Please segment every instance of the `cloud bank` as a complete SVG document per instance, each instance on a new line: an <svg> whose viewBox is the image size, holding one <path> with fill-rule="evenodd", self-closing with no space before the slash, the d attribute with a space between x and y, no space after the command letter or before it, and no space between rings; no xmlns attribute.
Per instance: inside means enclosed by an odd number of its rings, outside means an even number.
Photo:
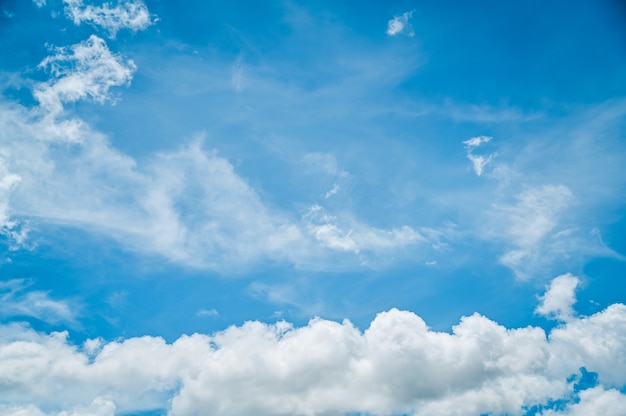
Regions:
<svg viewBox="0 0 626 416"><path fill-rule="evenodd" d="M171 415L213 414L218 415L339 415L351 413L432 415L525 414L533 408L546 415L578 415L595 408L617 415L626 411L626 397L618 390L626 385L626 305L615 304L591 316L570 319L547 334L539 327L508 329L477 313L462 318L450 333L432 331L420 317L411 312L394 309L378 314L365 331L355 328L349 321L337 322L316 318L301 328L284 322L269 324L253 321L210 335L200 334L184 335L169 345L162 338L149 336L109 342L98 339L88 340L81 346L71 345L66 332L41 334L19 323L0 325L0 410L1 414L85 414L112 415L116 413L166 408ZM560 284L573 276L557 277L544 297L544 305Z"/></svg>

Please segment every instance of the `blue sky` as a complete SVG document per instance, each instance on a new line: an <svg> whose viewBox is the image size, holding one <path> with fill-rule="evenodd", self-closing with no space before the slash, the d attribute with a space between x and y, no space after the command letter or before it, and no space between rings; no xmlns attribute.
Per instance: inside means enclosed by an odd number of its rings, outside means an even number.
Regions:
<svg viewBox="0 0 626 416"><path fill-rule="evenodd" d="M44 0L7 0L0 3L0 415L260 414L283 415L405 414L418 415L620 415L626 413L626 140L626 10L618 1L529 2L261 2L215 2Z"/></svg>

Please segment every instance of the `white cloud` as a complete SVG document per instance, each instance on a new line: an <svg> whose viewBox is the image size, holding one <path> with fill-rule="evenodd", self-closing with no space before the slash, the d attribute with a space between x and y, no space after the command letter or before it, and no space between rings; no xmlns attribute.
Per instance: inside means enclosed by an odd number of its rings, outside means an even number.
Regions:
<svg viewBox="0 0 626 416"><path fill-rule="evenodd" d="M468 190L472 195L466 200L471 208L479 207L482 214L475 218L475 232L478 237L502 247L500 262L511 269L519 279L546 278L562 272L564 266L571 269L581 266L590 256L622 258L602 241L598 212L609 212L621 203L604 192L610 188L614 194L622 186L614 160L620 159L603 148L610 139L597 127L589 129L588 115L583 112L577 115L581 120L567 119L567 130L563 128L552 134L567 137L564 141L549 145L533 140L521 145L510 142L501 144L509 160L494 164L495 153L486 153L486 146L494 140L488 136L473 137L463 142L475 173L496 180L484 184L485 188ZM618 114L623 114L624 104L620 103L603 112L610 114L609 119ZM600 168L599 163L606 164L607 169ZM584 135L584 140L579 139L578 134ZM608 209L605 204L614 204Z"/></svg>
<svg viewBox="0 0 626 416"><path fill-rule="evenodd" d="M334 183L332 188L324 195L324 198L327 199L338 193L340 189L341 188L339 184L335 183Z"/></svg>
<svg viewBox="0 0 626 416"><path fill-rule="evenodd" d="M104 40L92 35L84 42L65 48L58 48L39 65L51 71L54 79L34 85L34 94L41 106L29 109L12 102L0 102L0 155L6 155L1 166L4 179L0 188L0 214L4 215L5 235L11 234L14 240L24 240L28 230L9 218L9 214L41 224L57 223L89 229L112 237L129 249L162 255L169 260L197 267L234 270L247 267L253 262L264 258L321 268L328 258L328 247L333 251L374 252L403 247L421 240L421 233L407 226L387 230L379 229L349 220L353 234L343 232L338 223L296 218L266 206L257 193L226 159L202 148L202 139L194 139L187 146L143 158L141 164L111 146L107 137L91 128L87 123L64 112L64 104L86 99L102 102L113 101L110 88L130 83L135 65L110 52ZM333 156L325 154L313 154L304 158L312 169L332 177L335 185L328 196L336 193L349 175L339 167Z"/></svg>
<svg viewBox="0 0 626 416"><path fill-rule="evenodd" d="M515 196L516 202L510 205L505 205L497 207L492 219L494 228L498 234L506 239L510 248L501 256L500 261L514 271L519 278L523 279L531 277L537 272L539 268L546 265L556 256L565 256L576 248L577 243L575 235L563 224L562 217L574 200L574 196L568 187L561 185L545 185L526 189Z"/></svg>
<svg viewBox="0 0 626 416"><path fill-rule="evenodd" d="M115 37L118 31L122 29L130 29L135 32L140 30L144 30L155 22L142 0L121 1L113 8L109 3L105 3L101 6L85 6L82 0L62 0L65 4L65 13L73 20L74 24L79 25L84 22L88 23L94 26L99 26L108 31L111 37Z"/></svg>
<svg viewBox="0 0 626 416"><path fill-rule="evenodd" d="M486 136L477 136L479 137L474 137L463 142L465 144L467 151L467 157L472 163L473 168L477 176L481 176L483 173L486 166L490 164L492 160L496 156L495 152L488 155L475 155L474 150L482 145L482 144L490 142L493 138Z"/></svg>
<svg viewBox="0 0 626 416"><path fill-rule="evenodd" d="M116 408L113 402L105 398L97 397L87 406L80 405L64 411L56 412L45 412L40 408L34 405L0 405L0 415L3 416L115 416L116 412L115 413Z"/></svg>
<svg viewBox="0 0 626 416"><path fill-rule="evenodd" d="M622 304L615 304L610 306L605 310L592 316L572 319L563 326L556 327L548 336L552 347L551 366L555 373L564 374L569 371L570 366L585 367L590 371L597 372L600 384L611 386L624 386L626 382L626 375L623 371L626 366L626 354L623 349L626 344L626 306ZM607 357L611 357L610 361Z"/></svg>
<svg viewBox="0 0 626 416"><path fill-rule="evenodd" d="M485 167L492 161L494 154L491 154L486 157L479 155L468 154L467 157L472 162L473 168L477 176L481 176L483 172Z"/></svg>
<svg viewBox="0 0 626 416"><path fill-rule="evenodd" d="M214 152L202 149L202 138L192 140L187 146L143 158L141 164L110 146L108 138L78 119L62 119L62 113L50 118L45 107L29 110L14 104L0 102L3 111L0 115L0 136L1 150L7 154L5 170L10 180L0 201L15 215L39 224L54 223L86 228L112 237L128 248L141 252L156 253L172 261L203 268L237 270L264 258L315 268L324 267L329 258L327 248L334 252L386 252L424 241L436 241L431 238L425 239L422 232L406 226L382 230L350 219L339 221L313 209L304 219L290 218L289 214L270 209L245 179L238 175L231 163ZM102 96L105 88L101 85L94 85L94 96ZM51 111L62 105L55 92L49 94L57 100ZM341 177L344 171L338 170L334 173Z"/></svg>
<svg viewBox="0 0 626 416"><path fill-rule="evenodd" d="M86 41L69 47L55 48L55 55L49 56L40 63L39 67L49 69L55 78L48 82L38 84L35 88L34 95L44 109L54 114L60 113L63 108L63 104L89 98L99 102L104 102L111 99L109 92L110 87L125 85L130 83L136 65L130 60L125 62L118 56L111 53L104 40L92 34Z"/></svg>
<svg viewBox="0 0 626 416"><path fill-rule="evenodd" d="M351 222L348 232L337 224L338 219L326 213L323 207L314 204L304 216L308 230L321 245L332 250L355 252L387 250L400 248L420 242L427 242L427 240L419 231L407 226L387 230L371 227L355 222Z"/></svg>
<svg viewBox="0 0 626 416"><path fill-rule="evenodd" d="M49 323L57 323L62 322L71 324L75 322L75 317L67 302L63 301L53 300L47 292L27 290L34 282L24 279L13 279L6 281L0 281L0 316L5 317L31 317Z"/></svg>
<svg viewBox="0 0 626 416"><path fill-rule="evenodd" d="M33 1L36 5L36 6L40 8L46 5L46 0L33 0Z"/></svg>
<svg viewBox="0 0 626 416"><path fill-rule="evenodd" d="M395 36L404 33L411 37L415 35L412 27L409 21L412 16L413 11L409 11L402 14L403 15L396 16L392 19L388 21L387 32L386 30L387 35L391 36Z"/></svg>
<svg viewBox="0 0 626 416"><path fill-rule="evenodd" d="M568 273L564 275L559 276L552 280L545 293L540 299L541 301L540 305L536 308L535 313L546 316L551 319L556 319L560 321L567 321L571 320L574 314L573 306L576 302L575 291L580 282L578 278Z"/></svg>
<svg viewBox="0 0 626 416"><path fill-rule="evenodd" d="M26 246L25 244L29 230L26 224L23 222L16 221L10 218L9 211L9 206L10 194L21 180L19 175L10 172L5 161L6 155L0 151L0 235L3 235L7 240L8 245L11 250L15 250Z"/></svg>
<svg viewBox="0 0 626 416"><path fill-rule="evenodd" d="M89 98L101 102L111 100L109 88L130 82L135 65L111 53L102 39L92 36L86 41L68 48L56 48L55 54L45 59L40 66L49 68L54 77L51 81L35 85L34 94L42 106L30 110L10 102L0 102L0 175L0 211L3 233L17 242L24 239L27 228L9 218L9 213L41 223L57 223L88 228L111 236L131 249L159 254L171 260L194 266L211 268L240 266L264 256L296 262L308 256L311 239L304 238L298 226L268 211L255 192L234 170L230 163L213 152L203 151L199 140L178 150L154 155L139 168L135 160L111 147L106 136L92 130L82 119L65 117L63 104Z"/></svg>
<svg viewBox="0 0 626 416"><path fill-rule="evenodd" d="M606 389L602 387L595 387L580 392L579 402L570 404L562 411L557 411L551 410L540 413L545 416L587 416L591 415L614 416L622 416L626 414L626 396L615 389Z"/></svg>
<svg viewBox="0 0 626 416"><path fill-rule="evenodd" d="M219 314L219 312L215 309L214 308L210 309L204 309L205 308L198 310L198 312L196 314L197 316L202 317L211 317L218 316Z"/></svg>
<svg viewBox="0 0 626 416"><path fill-rule="evenodd" d="M394 309L379 314L363 333L347 321L340 323L317 318L301 328L282 322L270 325L252 321L211 335L182 336L170 345L160 338L148 336L107 343L97 340L96 347L85 345L84 349L71 345L65 333L41 334L18 324L0 325L0 405L0 409L47 409L54 414L64 410L81 414L81 410L101 414L132 412L170 406L170 414L179 416L203 413L233 415L343 414L360 412L375 415L402 413L421 415L521 414L524 407L547 405L549 400L570 399L580 366L599 373L599 387L580 392L580 403L569 405L567 414L577 415L594 405L616 412L623 407L623 396L613 389L626 385L626 375L623 370L626 358L626 306L618 304L587 318L574 318L547 335L539 328L508 329L478 314L462 318L450 333L432 331L418 315Z"/></svg>
<svg viewBox="0 0 626 416"><path fill-rule="evenodd" d="M485 136L477 136L462 142L469 148L474 148L478 147L483 144L491 141L493 137Z"/></svg>
<svg viewBox="0 0 626 416"><path fill-rule="evenodd" d="M558 224L559 216L571 203L574 197L568 187L561 185L547 185L539 187L527 189L516 196L517 202L515 205L504 209L509 215L510 224L509 231L512 236L514 236L519 245L523 247L528 247L534 245L555 228Z"/></svg>

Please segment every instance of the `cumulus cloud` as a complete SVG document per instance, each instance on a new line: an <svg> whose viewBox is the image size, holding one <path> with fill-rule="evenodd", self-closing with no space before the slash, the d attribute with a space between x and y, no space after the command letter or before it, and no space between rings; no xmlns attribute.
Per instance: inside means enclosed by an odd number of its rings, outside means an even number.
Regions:
<svg viewBox="0 0 626 416"><path fill-rule="evenodd" d="M36 6L40 8L46 5L46 0L33 0L33 1L36 5Z"/></svg>
<svg viewBox="0 0 626 416"><path fill-rule="evenodd" d="M488 155L477 155L474 153L475 149L486 143L490 142L493 138L486 136L477 136L469 139L463 142L467 150L467 157L472 163L473 169L477 176L481 176L483 173L486 166L490 164L492 160L496 155L496 153L492 153Z"/></svg>
<svg viewBox="0 0 626 416"><path fill-rule="evenodd" d="M536 308L535 313L545 316L551 319L556 319L560 321L568 321L573 318L574 313L573 306L576 302L575 291L580 282L578 278L568 273L557 277L553 279L547 288L546 293L540 298L541 304Z"/></svg>
<svg viewBox="0 0 626 416"><path fill-rule="evenodd" d="M131 61L125 61L120 57L113 54L108 48L104 40L92 34L86 41L68 47L54 48L55 54L48 57L41 62L38 67L48 69L54 77L51 81L38 84L35 88L34 95L42 107L54 114L60 113L63 108L63 104L89 98L99 102L104 102L112 99L109 93L110 87L125 85L130 83L136 65Z"/></svg>
<svg viewBox="0 0 626 416"><path fill-rule="evenodd" d="M550 410L540 413L545 416L558 416L562 415L573 416L586 416L591 415L614 416L620 416L626 414L626 395L615 389L606 389L602 387L595 387L581 391L578 402L570 403L562 411Z"/></svg>
<svg viewBox="0 0 626 416"><path fill-rule="evenodd" d="M402 14L403 15L396 16L392 19L388 21L387 29L386 33L390 36L395 36L403 33L409 36L414 36L414 32L410 22L409 22L412 16L413 11L409 11Z"/></svg>
<svg viewBox="0 0 626 416"><path fill-rule="evenodd" d="M108 31L111 37L115 37L118 31L122 29L129 29L134 32L145 29L155 22L142 0L121 1L113 8L109 3L105 3L101 6L84 5L83 0L62 0L65 4L65 12L69 18L73 20L74 24L79 25L84 22L96 27L98 26Z"/></svg>
<svg viewBox="0 0 626 416"><path fill-rule="evenodd" d="M88 341L82 346L74 346L67 339L67 333L41 334L19 324L0 325L0 402L5 408L45 409L80 413L79 409L94 409L94 414L111 414L169 407L170 414L266 415L320 414L337 415L351 413L433 415L519 414L534 406L550 414L550 404L556 400L570 400L576 389L577 375L581 366L598 373L598 385L580 391L578 404L573 400L568 408L569 414L580 414L594 404L615 412L623 406L624 398L617 390L626 384L624 369L626 354L626 305L616 304L592 316L573 319L547 335L540 327L508 329L479 314L462 318L450 333L432 331L420 317L410 312L393 309L379 314L363 333L348 321L337 322L316 318L300 328L284 322L273 324L250 322L211 335L197 334L181 337L170 345L158 337L143 337L105 343Z"/></svg>
<svg viewBox="0 0 626 416"><path fill-rule="evenodd" d="M75 317L67 302L52 299L47 292L27 290L34 283L30 280L24 279L14 279L0 282L0 316L7 317L29 317L50 323L57 323L62 322L71 324L75 322Z"/></svg>

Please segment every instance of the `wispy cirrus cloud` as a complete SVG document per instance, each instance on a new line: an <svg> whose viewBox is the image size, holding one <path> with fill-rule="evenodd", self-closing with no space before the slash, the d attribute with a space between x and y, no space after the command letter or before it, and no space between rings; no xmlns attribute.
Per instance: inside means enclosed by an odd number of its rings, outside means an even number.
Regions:
<svg viewBox="0 0 626 416"><path fill-rule="evenodd" d="M0 103L6 110L0 122L5 128L0 135L5 151L12 156L6 163L4 204L11 200L12 213L44 223L60 223L94 230L112 237L129 249L158 254L171 261L203 268L231 268L235 264L245 267L264 258L301 265L325 264L328 249L336 252L373 253L406 247L421 241L422 235L407 225L388 230L371 227L358 222L344 234L339 225L325 220L317 214L300 220L295 214L272 209L234 168L230 162L213 151L203 149L201 139L192 139L188 145L144 158L142 164L111 146L109 139L82 120L64 112L67 104L87 99L99 103L114 102L113 88L129 84L136 68L133 62L111 52L103 39L93 35L85 41L68 47L51 49L55 53L43 60L39 67L48 69L53 77L48 81L35 84L34 95L40 106L29 109L11 101ZM333 187L323 194L327 198L339 192L341 183L349 176L330 155L310 154L306 163L333 178ZM5 224L12 224L7 216Z"/></svg>
<svg viewBox="0 0 626 416"><path fill-rule="evenodd" d="M513 203L495 207L494 227L504 227L504 233L499 232L508 242L508 250L500 257L500 261L513 270L518 278L526 279L534 276L542 266L546 266L555 255L564 254L559 252L566 249L562 244L566 244L573 235L568 235L567 226L562 223L562 215L570 206L575 198L568 187L561 185L546 185L527 189L515 195Z"/></svg>
<svg viewBox="0 0 626 416"><path fill-rule="evenodd" d="M568 187L563 185L541 185L527 188L514 195L510 203L495 203L488 212L488 236L504 242L504 251L500 258L500 262L514 271L515 275L522 280L538 277L553 269L558 264L562 264L575 256L580 257L594 255L613 257L620 256L604 244L596 228L582 228L576 222L578 213L575 208L579 201Z"/></svg>
<svg viewBox="0 0 626 416"><path fill-rule="evenodd" d="M350 173L342 168L336 159L333 154L316 152L306 154L302 161L305 172L323 178L329 178L331 182L323 181L327 186L323 195L324 199L328 199L342 192L348 187L351 177Z"/></svg>
<svg viewBox="0 0 626 416"><path fill-rule="evenodd" d="M203 309L198 310L196 314L196 316L201 317L214 317L219 315L219 312L215 309L214 308L210 309L206 309L202 308Z"/></svg>
<svg viewBox="0 0 626 416"><path fill-rule="evenodd" d="M427 242L426 238L419 232L410 227L406 226L389 230L380 229L353 222L347 231L338 224L338 218L328 214L321 205L312 205L304 216L309 231L321 245L332 250L353 252L357 254L368 251L391 250L419 243Z"/></svg>
<svg viewBox="0 0 626 416"><path fill-rule="evenodd" d="M29 218L40 223L58 223L90 229L110 236L132 250L158 254L172 261L202 268L231 268L235 264L245 268L256 261L266 258L298 264L323 265L325 256L323 249L358 252L374 252L407 246L420 240L420 234L407 226L388 231L359 225L352 236L343 236L336 225L292 218L267 207L256 192L228 161L215 152L202 149L202 140L195 140L177 150L159 153L141 164L110 146L108 139L78 119L58 120L39 114L39 109L27 110L18 106L5 105L4 117L8 127L0 135L5 149L12 154L12 162L7 164L7 179L15 179L7 189L4 202L11 201L12 212L21 218ZM56 111L63 101L55 99L51 112ZM98 94L105 94L101 85L93 89ZM30 163L14 163L19 160Z"/></svg>
<svg viewBox="0 0 626 416"><path fill-rule="evenodd" d="M21 318L25 317L34 318L51 324L61 323L72 324L76 322L74 313L67 302L52 299L47 292L43 291L31 290L28 288L33 285L33 280L23 279L13 279L6 281L0 281L0 316L6 317Z"/></svg>
<svg viewBox="0 0 626 416"><path fill-rule="evenodd" d="M510 143L504 147L490 136L476 136L462 142L475 173L487 179L480 194L484 202L481 213L476 213L475 233L482 239L501 244L499 262L513 271L518 279L540 278L550 274L563 273L581 265L590 256L622 257L603 242L598 222L589 221L588 212L602 199L619 203L616 199L603 192L603 187L591 186L588 178L604 183L610 188L616 190L623 186L620 177L607 172L617 172L616 160L622 160L622 155L600 150L604 144L616 139L605 130L617 120L614 115L624 111L623 103L614 102L600 105L600 108L610 107L600 123L594 116L598 110L594 108L580 113L577 117L568 118L551 134L566 137L560 144L538 141L534 138L526 139L519 145ZM498 150L478 153L488 145ZM591 198L598 191L602 196ZM602 153L592 155L590 151ZM585 132L582 139L580 131Z"/></svg>

